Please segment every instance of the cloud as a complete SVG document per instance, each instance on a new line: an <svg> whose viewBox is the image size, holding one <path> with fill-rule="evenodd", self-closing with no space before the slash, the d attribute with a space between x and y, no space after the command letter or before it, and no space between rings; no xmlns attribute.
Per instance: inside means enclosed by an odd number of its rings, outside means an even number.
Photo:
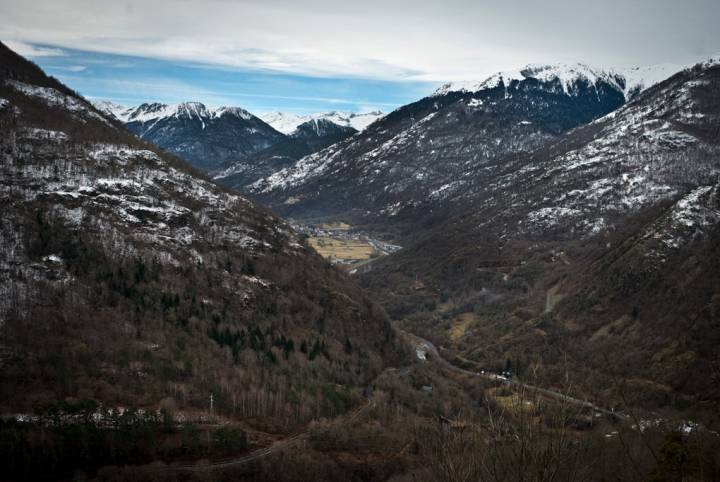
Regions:
<svg viewBox="0 0 720 482"><path fill-rule="evenodd" d="M321 96L271 94L255 92L251 93L241 92L234 88L213 90L207 89L176 79L146 77L141 80L119 79L95 79L93 83L95 87L111 95L113 99L120 101L127 101L132 93L141 92L153 99L168 102L182 102L190 100L201 100L211 106L243 104L248 99L257 100L266 99L272 101L278 100L320 103L332 105L358 105L367 101L361 99ZM366 110L386 110L391 107L396 107L398 103L374 102L372 107ZM78 77L67 76L63 79L71 81L82 80Z"/></svg>
<svg viewBox="0 0 720 482"><path fill-rule="evenodd" d="M207 64L225 67L326 77L343 77L392 80L432 81L480 79L496 71L517 67L531 62L580 61L612 66L643 65L664 62L684 63L686 57L717 51L720 41L720 31L715 24L720 12L718 0L607 0L603 2L568 0L515 0L511 9L501 3L478 0L447 0L440 2L401 0L365 0L361 2L339 2L335 0L266 0L259 2L244 0L119 0L112 2L85 0L3 0L3 21L0 25L0 38L12 38L28 44L53 45L69 49Z"/></svg>
<svg viewBox="0 0 720 482"><path fill-rule="evenodd" d="M49 57L64 56L67 54L62 49L50 47L39 46L20 41L9 40L4 42L11 49L21 55L27 57Z"/></svg>
<svg viewBox="0 0 720 482"><path fill-rule="evenodd" d="M75 73L84 71L88 68L87 67L82 65L71 65L67 66L55 66L49 67L52 69L66 71L71 72L75 72Z"/></svg>

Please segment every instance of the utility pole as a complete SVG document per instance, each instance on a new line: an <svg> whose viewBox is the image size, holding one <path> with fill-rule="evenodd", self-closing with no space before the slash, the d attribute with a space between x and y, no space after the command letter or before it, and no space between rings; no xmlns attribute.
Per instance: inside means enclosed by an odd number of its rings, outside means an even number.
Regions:
<svg viewBox="0 0 720 482"><path fill-rule="evenodd" d="M214 422L213 409L213 395L211 391L209 400L210 404L210 413L209 422ZM208 453L210 452L211 442L211 430L207 429L207 449Z"/></svg>

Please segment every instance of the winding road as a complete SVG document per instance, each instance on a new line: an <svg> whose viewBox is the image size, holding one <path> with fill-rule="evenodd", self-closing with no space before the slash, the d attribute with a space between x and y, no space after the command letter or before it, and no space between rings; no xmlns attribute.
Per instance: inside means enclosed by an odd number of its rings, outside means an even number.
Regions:
<svg viewBox="0 0 720 482"><path fill-rule="evenodd" d="M483 378L488 380L500 382L513 387L525 389L568 404L591 410L594 412L615 417L621 420L625 420L629 421L631 417L621 412L605 409L586 400L579 399L560 392L540 387L496 374L492 373L478 372L467 370L452 364L441 356L436 346L430 341L413 334L398 329L399 333L416 349L431 355L430 359L436 362L445 368L449 370L469 376Z"/></svg>
<svg viewBox="0 0 720 482"><path fill-rule="evenodd" d="M449 362L441 356L436 346L431 342L418 336L396 328L399 334L415 349L430 355L424 361L432 361L449 370L468 376L481 378L534 392L546 397L616 418L623 421L631 421L631 417L623 413L606 409L596 405L586 400L582 400L560 392L540 387L492 373L476 372L464 369ZM245 464L257 460L293 446L309 438L309 432L306 430L277 441L269 446L258 449L239 457L215 461L168 465L166 470L181 471L203 471L226 468ZM333 423L347 424L355 420L376 405L372 396L365 399L364 403L352 411L333 419ZM385 368L389 370L394 368Z"/></svg>

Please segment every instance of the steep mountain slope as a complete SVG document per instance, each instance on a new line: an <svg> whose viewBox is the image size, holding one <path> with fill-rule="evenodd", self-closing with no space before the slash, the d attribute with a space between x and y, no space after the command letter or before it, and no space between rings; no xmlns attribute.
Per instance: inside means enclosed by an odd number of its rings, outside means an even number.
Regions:
<svg viewBox="0 0 720 482"><path fill-rule="evenodd" d="M211 109L200 103L190 102L173 105L154 103L129 108L107 101L95 101L94 106L104 114L122 123L137 136L182 158L201 170L213 173L215 177L226 185L242 190L245 186L290 165L302 157L318 151L353 135L357 132L353 125L361 126L376 118L378 114L342 114L335 112L302 117L279 114L270 119L283 128L292 123L292 129L280 132L243 109L236 107L225 107Z"/></svg>
<svg viewBox="0 0 720 482"><path fill-rule="evenodd" d="M303 142L308 145L309 149L313 152L320 150L339 141L349 137L358 132L356 129L350 126L343 126L335 123L327 119L312 119L298 126L288 137Z"/></svg>
<svg viewBox="0 0 720 482"><path fill-rule="evenodd" d="M209 182L180 161L139 140L41 70L0 44L0 196L4 210L0 225L0 367L0 408L5 413L22 413L66 399L94 399L110 407L144 408L154 413L160 402L181 411L206 411L212 393L216 414L250 420L264 427L288 428L318 416L335 414L350 407L358 393L390 357L398 355L395 339L384 315L349 280L322 260L282 221L238 195ZM239 111L206 113L200 105L186 105L174 111L191 129L204 122L206 131L228 115L241 131L255 121ZM144 117L137 121L149 131L163 132Z"/></svg>
<svg viewBox="0 0 720 482"><path fill-rule="evenodd" d="M216 174L215 179L224 185L243 191L251 184L258 180L271 175L292 164L302 157L318 151L352 136L357 132L354 128L339 125L327 119L312 119L299 125L283 140L245 160L233 162L226 168Z"/></svg>
<svg viewBox="0 0 720 482"><path fill-rule="evenodd" d="M389 217L393 223L402 217L402 211L439 201L464 185L477 182L471 176L505 155L527 153L553 140L566 131L613 111L625 102L630 86L622 75L580 65L570 65L531 67L512 73L499 73L476 85L446 85L431 96L399 109L374 123L359 135L302 159L292 166L254 184L251 189L254 196L283 213L300 217L334 216L369 222L382 222ZM418 218L416 208L412 218Z"/></svg>
<svg viewBox="0 0 720 482"><path fill-rule="evenodd" d="M384 115L381 111L377 111L356 113L352 112L348 113L335 111L320 113L309 115L296 115L280 112L271 112L259 115L261 119L279 131L289 135L294 133L300 125L316 120L319 121L328 121L340 126L353 128L357 131L361 131Z"/></svg>
<svg viewBox="0 0 720 482"><path fill-rule="evenodd" d="M212 171L221 168L230 160L242 159L261 151L283 140L285 136L245 110L235 107L223 107L211 110L201 103L191 102L173 105L156 103L140 105L123 111L117 107L108 107L107 104L100 105L115 115L132 132L141 138L158 146L184 159L194 166L206 171Z"/></svg>
<svg viewBox="0 0 720 482"><path fill-rule="evenodd" d="M720 340L719 320L720 260L718 249L720 228L720 61L700 63L641 93L625 106L527 155L512 154L480 168L468 178L476 180L451 191L443 201L448 212L461 206L467 211L439 225L414 245L372 265L363 280L385 303L392 315L452 346L462 358L486 367L501 368L507 359L524 367L541 363L549 383L572 375L588 394L601 395L620 404L621 390L636 402L660 405L720 401L718 382L720 360L714 347ZM465 313L470 321L454 340L445 330ZM611 378L613 374L622 378L622 387Z"/></svg>

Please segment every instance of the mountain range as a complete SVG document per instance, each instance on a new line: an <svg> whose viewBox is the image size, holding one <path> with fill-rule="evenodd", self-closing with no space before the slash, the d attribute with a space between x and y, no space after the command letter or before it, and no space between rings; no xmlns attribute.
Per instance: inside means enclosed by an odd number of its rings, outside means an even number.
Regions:
<svg viewBox="0 0 720 482"><path fill-rule="evenodd" d="M188 102L177 104L147 103L134 107L123 106L107 101L97 101L93 104L103 113L115 119L139 137L180 157L201 170L212 173L219 178L229 178L224 183L238 187L270 174L304 156L351 136L382 115L379 111L363 114L331 112L304 116L293 115L277 112L257 117L240 107L221 107L212 109L199 102Z"/></svg>
<svg viewBox="0 0 720 482"><path fill-rule="evenodd" d="M720 360L713 347L720 339L718 320L720 205L720 61L716 59L697 64L633 95L630 101L602 117L555 136L529 152L508 149L481 163L474 163L430 201L407 206L404 221L417 218L405 249L368 267L362 278L366 287L382 301L392 317L407 320L412 329L444 343L458 358L485 368L509 358L527 367L540 357L550 384L567 375L570 365L577 386L620 404L621 395L653 408L689 402L714 406L720 398L716 376ZM467 335L451 342L444 327L468 316ZM484 348L487 339L504 341ZM622 395L615 377L625 380Z"/></svg>
<svg viewBox="0 0 720 482"><path fill-rule="evenodd" d="M313 120L326 120L338 125L346 127L351 127L357 131L361 131L384 115L381 111L375 111L356 113L349 113L334 111L309 115L295 115L276 111L262 114L259 117L274 128L279 131L285 134L292 134L300 125Z"/></svg>
<svg viewBox="0 0 720 482"><path fill-rule="evenodd" d="M255 198L284 214L294 216L342 216L360 223L402 216L402 211L420 206L427 208L473 180L474 172L500 156L527 153L550 142L570 130L614 111L652 82L668 73L668 66L633 71L633 77L578 64L574 65L531 66L512 72L498 73L481 82L445 85L426 98L400 108L374 123L361 133L308 156L268 177L258 180L248 188Z"/></svg>

